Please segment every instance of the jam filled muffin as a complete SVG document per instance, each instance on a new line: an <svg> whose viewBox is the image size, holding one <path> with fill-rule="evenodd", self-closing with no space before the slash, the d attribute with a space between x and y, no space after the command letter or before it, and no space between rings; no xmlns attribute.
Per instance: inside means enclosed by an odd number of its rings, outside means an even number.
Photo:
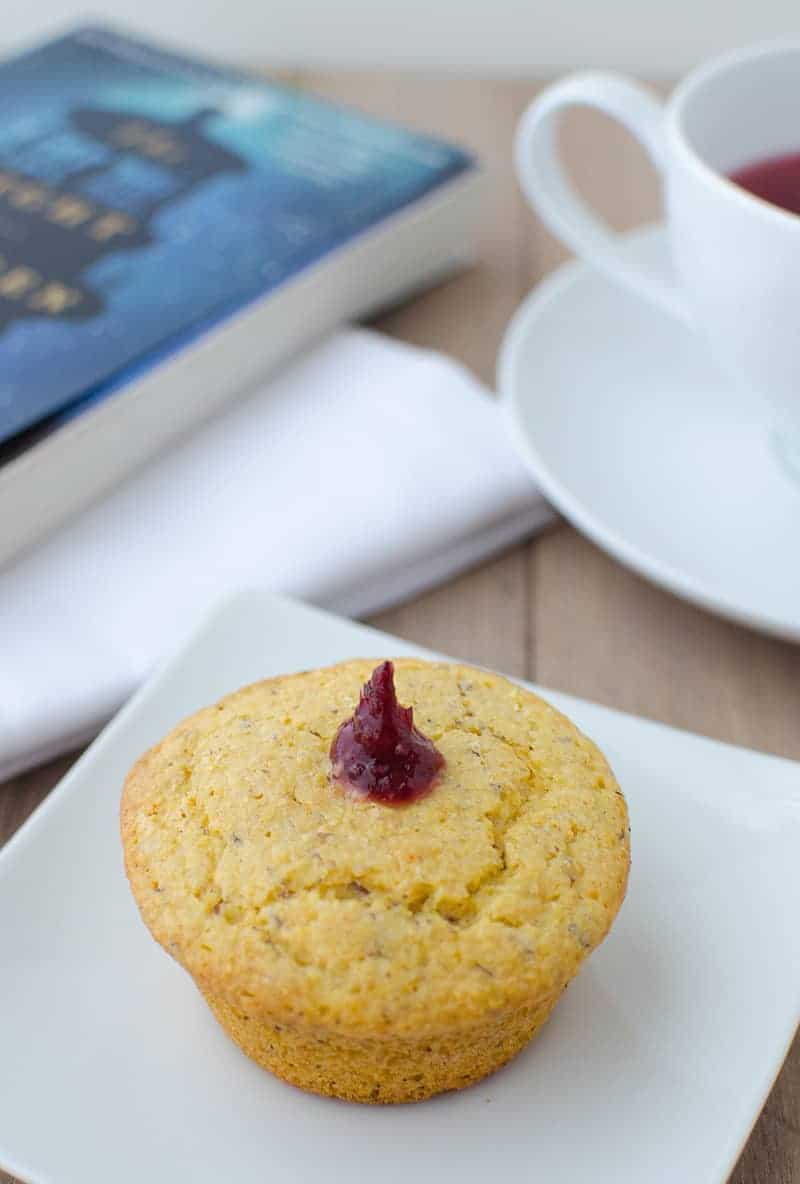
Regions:
<svg viewBox="0 0 800 1184"><path fill-rule="evenodd" d="M474 1083L516 1054L540 1027L584 959L605 938L624 897L629 863L628 819L624 799L602 754L570 721L538 697L494 674L464 666L400 659L394 663L360 660L251 685L188 718L138 761L127 778L121 809L126 870L144 920L157 941L189 971L219 1022L249 1056L285 1080L319 1093L366 1102L405 1102Z"/></svg>

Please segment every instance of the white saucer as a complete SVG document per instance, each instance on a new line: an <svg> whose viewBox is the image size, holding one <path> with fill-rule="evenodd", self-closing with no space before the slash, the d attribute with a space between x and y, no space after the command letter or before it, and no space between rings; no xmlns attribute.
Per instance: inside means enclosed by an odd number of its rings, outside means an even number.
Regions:
<svg viewBox="0 0 800 1184"><path fill-rule="evenodd" d="M689 330L580 262L565 265L534 290L515 315L500 351L498 382L515 438L545 494L573 524L624 563L675 593L734 620L792 640L800 640L800 489L780 463L766 429L767 413L758 401L730 388ZM663 227L653 227L625 236L625 249L635 259L662 259L668 251Z"/></svg>

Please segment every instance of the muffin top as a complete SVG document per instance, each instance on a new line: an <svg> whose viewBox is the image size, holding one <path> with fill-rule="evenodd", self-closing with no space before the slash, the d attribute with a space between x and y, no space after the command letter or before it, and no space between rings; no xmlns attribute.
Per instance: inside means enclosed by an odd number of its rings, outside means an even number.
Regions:
<svg viewBox="0 0 800 1184"><path fill-rule="evenodd" d="M185 720L137 762L127 778L122 805L122 831L127 873L145 922L155 937L207 991L254 1018L290 1023L294 1020L355 1034L436 1032L547 999L560 991L608 930L625 893L629 861L628 819L624 800L604 756L568 719L537 696L494 674L466 666L399 658L394 665L399 702L413 705L415 723L446 761L430 793L400 805L353 797L332 779L330 749L343 721L350 717L377 660L360 660L250 685Z"/></svg>

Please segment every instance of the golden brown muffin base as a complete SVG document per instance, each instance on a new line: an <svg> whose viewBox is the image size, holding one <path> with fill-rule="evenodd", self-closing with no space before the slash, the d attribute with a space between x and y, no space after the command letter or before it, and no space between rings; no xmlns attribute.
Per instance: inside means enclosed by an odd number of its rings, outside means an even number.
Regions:
<svg viewBox="0 0 800 1184"><path fill-rule="evenodd" d="M417 1040L409 1039L351 1038L340 1034L267 1023L248 1016L221 999L203 992L209 1007L225 1031L246 1055L280 1078L307 1091L355 1102L382 1104L421 1101L441 1092L466 1088L502 1067L530 1041L552 1011L558 995L537 1005L494 1016L461 1032Z"/></svg>

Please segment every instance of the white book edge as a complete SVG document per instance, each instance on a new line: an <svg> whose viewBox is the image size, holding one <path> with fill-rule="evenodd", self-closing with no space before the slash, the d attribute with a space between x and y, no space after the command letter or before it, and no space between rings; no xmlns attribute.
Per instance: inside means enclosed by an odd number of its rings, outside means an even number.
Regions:
<svg viewBox="0 0 800 1184"><path fill-rule="evenodd" d="M476 231L483 174L472 168L343 245L290 281L243 308L131 382L0 468L0 564L38 541L203 420L208 419L305 344L351 320L370 315L474 261L476 253Z"/></svg>

